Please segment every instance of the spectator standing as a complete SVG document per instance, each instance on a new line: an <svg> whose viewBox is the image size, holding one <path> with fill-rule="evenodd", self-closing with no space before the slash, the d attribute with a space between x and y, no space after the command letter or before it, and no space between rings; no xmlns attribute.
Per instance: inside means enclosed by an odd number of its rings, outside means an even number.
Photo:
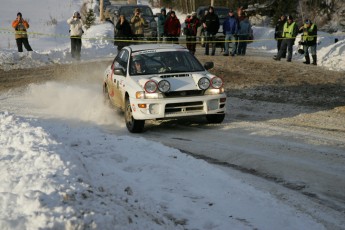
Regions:
<svg viewBox="0 0 345 230"><path fill-rule="evenodd" d="M75 59L80 60L80 56L82 43L81 37L84 32L82 28L83 24L81 18L80 13L76 11L71 18L67 20L67 22L70 26L70 30L71 48L71 54L72 58L77 58Z"/></svg>
<svg viewBox="0 0 345 230"><path fill-rule="evenodd" d="M32 51L32 49L28 41L27 29L29 28L29 23L25 20L22 18L22 14L19 11L17 14L17 18L12 22L12 26L15 30L15 36L18 52L23 52L23 44L27 51Z"/></svg>
<svg viewBox="0 0 345 230"><path fill-rule="evenodd" d="M144 39L144 27L148 25L147 24L145 20L141 15L141 11L140 8L136 8L134 12L134 14L130 21L132 29L132 32L134 36L133 38L136 40L140 40Z"/></svg>
<svg viewBox="0 0 345 230"><path fill-rule="evenodd" d="M192 14L187 16L187 17L185 20L185 25L186 45L188 50L194 55L196 51L196 40L197 28L199 27L200 23L199 19L197 18L197 14L196 12L192 12Z"/></svg>
<svg viewBox="0 0 345 230"><path fill-rule="evenodd" d="M212 52L211 55L215 55L216 47L215 39L217 32L218 34L219 26L219 19L218 15L214 12L214 8L211 6L210 6L207 13L203 18L202 20L202 24L205 32L206 32L205 41L205 55L209 55L209 47L211 43L212 48Z"/></svg>
<svg viewBox="0 0 345 230"><path fill-rule="evenodd" d="M284 50L288 50L287 62L291 62L292 58L293 48L293 46L295 42L296 37L299 31L299 29L296 23L291 15L290 14L287 18L287 22L284 25L282 37L283 39L280 50L274 60L279 61L283 55Z"/></svg>
<svg viewBox="0 0 345 230"><path fill-rule="evenodd" d="M281 15L281 16L277 23L275 27L275 33L274 37L277 42L277 49L279 53L281 46L283 38L282 36L283 34L284 26L286 22L286 17L285 15ZM286 51L287 50L283 51L281 59L282 58L286 58Z"/></svg>
<svg viewBox="0 0 345 230"><path fill-rule="evenodd" d="M170 42L177 44L179 43L179 38L181 31L181 25L179 20L176 16L175 11L171 11L169 16L165 23L164 30L167 37L166 39L169 43Z"/></svg>
<svg viewBox="0 0 345 230"><path fill-rule="evenodd" d="M241 6L237 9L235 16L237 18L239 25L238 29L239 28L240 30L240 25L241 21L245 19L246 18L246 14L244 10L244 8L245 7ZM240 36L238 35L236 36L235 37L236 41L235 42L237 52L238 54L239 42Z"/></svg>
<svg viewBox="0 0 345 230"><path fill-rule="evenodd" d="M313 65L317 65L317 56L316 52L317 44L317 26L308 19L306 19L304 24L305 25L301 27L299 31L301 33L303 33L302 37L302 41L305 58L306 61L303 63L308 64L310 64L309 48L312 55L313 62L312 63Z"/></svg>
<svg viewBox="0 0 345 230"><path fill-rule="evenodd" d="M244 10L244 8L245 7L241 6L237 9L237 17L239 21L241 21L246 18L246 14Z"/></svg>
<svg viewBox="0 0 345 230"><path fill-rule="evenodd" d="M171 13L173 10L171 6L167 7L169 8L169 11L167 13L167 18L169 18Z"/></svg>
<svg viewBox="0 0 345 230"><path fill-rule="evenodd" d="M162 8L161 11L161 13L158 18L158 38L160 42L163 42L164 36L165 36L164 31L164 26L167 19L166 9L164 8Z"/></svg>
<svg viewBox="0 0 345 230"><path fill-rule="evenodd" d="M238 35L239 25L238 19L235 17L234 12L234 11L230 9L229 11L229 15L225 20L223 24L223 32L225 36L225 41L224 46L225 44L224 51L224 56L229 56L229 40L232 44L232 49L231 56L233 56L236 54L237 44L236 40Z"/></svg>
<svg viewBox="0 0 345 230"><path fill-rule="evenodd" d="M245 55L246 53L247 43L249 39L249 35L250 35L252 31L250 22L249 21L248 17L244 17L240 22L239 24L238 39L239 37L238 48L238 55Z"/></svg>
<svg viewBox="0 0 345 230"><path fill-rule="evenodd" d="M128 45L131 43L128 41L132 39L132 34L131 27L129 23L126 19L124 15L120 15L120 17L115 27L114 45L117 45L117 50L120 51L123 47Z"/></svg>

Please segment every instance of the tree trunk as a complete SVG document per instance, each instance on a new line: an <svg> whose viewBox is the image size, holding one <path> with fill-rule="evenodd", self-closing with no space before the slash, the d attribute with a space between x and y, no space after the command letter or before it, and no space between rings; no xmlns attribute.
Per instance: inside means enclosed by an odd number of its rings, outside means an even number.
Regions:
<svg viewBox="0 0 345 230"><path fill-rule="evenodd" d="M104 17L103 13L104 13L103 7L104 3L103 5L103 0L100 0L100 17L101 21L104 21Z"/></svg>

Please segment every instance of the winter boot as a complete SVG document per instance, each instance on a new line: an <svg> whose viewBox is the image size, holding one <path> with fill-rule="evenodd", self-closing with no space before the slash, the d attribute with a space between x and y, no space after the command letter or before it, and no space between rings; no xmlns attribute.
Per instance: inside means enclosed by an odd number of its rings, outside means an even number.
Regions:
<svg viewBox="0 0 345 230"><path fill-rule="evenodd" d="M317 65L317 55L312 55L313 62L312 63L313 65Z"/></svg>
<svg viewBox="0 0 345 230"><path fill-rule="evenodd" d="M306 61L302 63L306 64L310 64L310 59L309 55L306 55L305 58Z"/></svg>

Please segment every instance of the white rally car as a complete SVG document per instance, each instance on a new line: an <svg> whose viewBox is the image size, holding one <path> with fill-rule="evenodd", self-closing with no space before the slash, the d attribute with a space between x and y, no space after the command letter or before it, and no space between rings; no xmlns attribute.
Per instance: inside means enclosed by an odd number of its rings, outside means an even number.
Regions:
<svg viewBox="0 0 345 230"><path fill-rule="evenodd" d="M145 120L154 119L168 119L181 117L202 115L206 117L207 121L211 123L220 123L224 120L225 114L226 96L224 91L222 78L209 73L207 70L213 67L213 62L206 62L204 66L185 48L179 45L167 44L148 44L144 45L133 45L125 47L121 50L115 58L110 66L106 68L103 85L103 91L106 98L115 106L124 111L126 125L129 131L134 133L143 132Z"/></svg>

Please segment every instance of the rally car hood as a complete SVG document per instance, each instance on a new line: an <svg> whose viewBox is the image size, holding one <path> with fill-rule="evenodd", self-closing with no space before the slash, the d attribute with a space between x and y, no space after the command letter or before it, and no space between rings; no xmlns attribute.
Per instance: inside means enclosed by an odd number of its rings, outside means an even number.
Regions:
<svg viewBox="0 0 345 230"><path fill-rule="evenodd" d="M212 77L208 74L204 73L192 73L194 74L186 73L180 73L176 74L166 74L158 76L154 76L150 78L141 79L139 80L139 84L144 88L145 84L148 80L152 80L158 83L162 80L167 80L170 84L170 91L179 91L196 90L200 90L199 86L198 85L198 81L203 77L208 77L209 79Z"/></svg>

